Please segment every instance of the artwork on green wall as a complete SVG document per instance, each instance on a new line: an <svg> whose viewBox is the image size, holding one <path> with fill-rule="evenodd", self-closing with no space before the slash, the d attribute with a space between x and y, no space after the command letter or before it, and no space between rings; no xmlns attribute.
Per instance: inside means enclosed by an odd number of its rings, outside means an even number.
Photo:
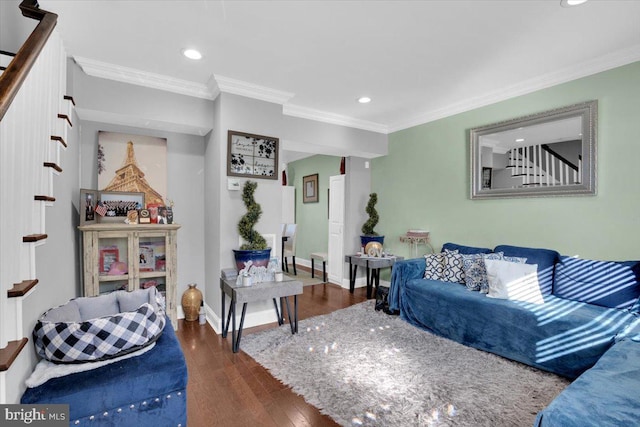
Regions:
<svg viewBox="0 0 640 427"><path fill-rule="evenodd" d="M318 186L318 174L312 174L314 175L303 176L303 203L316 203L319 201Z"/></svg>

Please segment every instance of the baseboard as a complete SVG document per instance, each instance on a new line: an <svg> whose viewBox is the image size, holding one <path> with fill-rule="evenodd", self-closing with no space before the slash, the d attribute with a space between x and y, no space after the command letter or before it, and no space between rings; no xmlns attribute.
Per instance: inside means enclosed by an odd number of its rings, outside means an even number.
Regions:
<svg viewBox="0 0 640 427"><path fill-rule="evenodd" d="M254 312L247 311L244 322L243 329L259 326L270 323L274 323L278 320L272 303L269 301L270 308ZM205 307L206 319L209 324L217 334L222 334L222 321L219 315L216 313L205 303ZM237 308L236 319L236 327L239 327L242 306L240 304ZM225 315L228 315L228 311L225 311ZM229 310L228 306L225 310ZM229 331L232 329L229 326ZM252 306L249 304L248 308Z"/></svg>

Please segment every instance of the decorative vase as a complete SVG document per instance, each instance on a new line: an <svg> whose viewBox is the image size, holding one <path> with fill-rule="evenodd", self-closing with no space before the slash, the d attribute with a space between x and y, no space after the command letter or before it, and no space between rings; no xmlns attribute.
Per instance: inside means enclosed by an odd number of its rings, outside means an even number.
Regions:
<svg viewBox="0 0 640 427"><path fill-rule="evenodd" d="M360 236L361 242L361 247L365 248L369 242L377 242L381 244L382 246L384 243L384 236L363 235Z"/></svg>
<svg viewBox="0 0 640 427"><path fill-rule="evenodd" d="M245 263L252 260L252 265L258 267L267 267L269 263L270 259L271 247L263 250L233 250L235 258L237 271L239 272L245 267Z"/></svg>
<svg viewBox="0 0 640 427"><path fill-rule="evenodd" d="M201 291L196 288L197 284L193 283L188 285L189 289L188 289L183 293L181 302L185 316L185 321L194 321L198 320L199 316L200 307L203 299Z"/></svg>

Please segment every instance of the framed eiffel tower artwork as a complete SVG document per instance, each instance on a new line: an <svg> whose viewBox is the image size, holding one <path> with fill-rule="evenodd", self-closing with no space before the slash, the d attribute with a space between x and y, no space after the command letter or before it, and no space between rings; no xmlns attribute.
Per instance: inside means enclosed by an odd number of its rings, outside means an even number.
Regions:
<svg viewBox="0 0 640 427"><path fill-rule="evenodd" d="M274 137L264 136L229 130L228 133L227 176L273 179L274 180L278 178L278 151L279 139Z"/></svg>
<svg viewBox="0 0 640 427"><path fill-rule="evenodd" d="M167 195L167 138L162 138L140 135L103 131L98 131L98 188L101 192L126 193L144 193L144 209L149 205L163 206Z"/></svg>

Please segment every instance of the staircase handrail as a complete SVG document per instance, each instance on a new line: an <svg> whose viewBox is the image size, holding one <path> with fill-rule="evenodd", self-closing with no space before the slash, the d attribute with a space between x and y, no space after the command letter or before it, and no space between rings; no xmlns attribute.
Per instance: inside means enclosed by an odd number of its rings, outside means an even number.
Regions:
<svg viewBox="0 0 640 427"><path fill-rule="evenodd" d="M579 171L579 170L578 166L574 164L558 153L551 148L550 148L548 144L541 144L541 148L544 150L548 152L570 168L577 172Z"/></svg>
<svg viewBox="0 0 640 427"><path fill-rule="evenodd" d="M23 0L19 6L23 16L40 21L23 45L22 45L9 65L0 76L0 119L1 121L21 87L31 69L45 45L57 23L58 15L39 8L37 0Z"/></svg>

